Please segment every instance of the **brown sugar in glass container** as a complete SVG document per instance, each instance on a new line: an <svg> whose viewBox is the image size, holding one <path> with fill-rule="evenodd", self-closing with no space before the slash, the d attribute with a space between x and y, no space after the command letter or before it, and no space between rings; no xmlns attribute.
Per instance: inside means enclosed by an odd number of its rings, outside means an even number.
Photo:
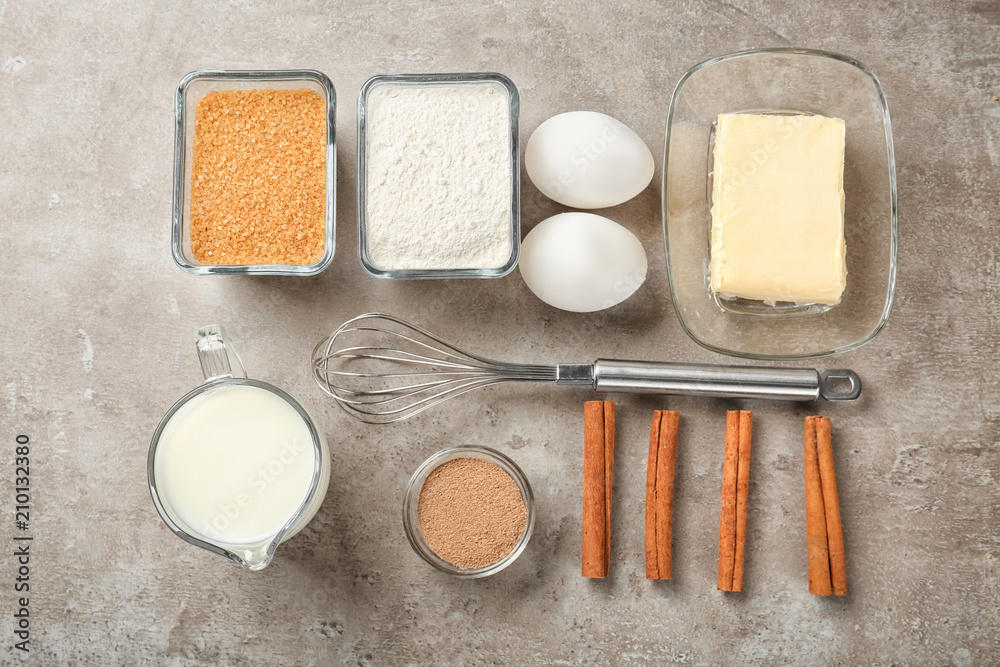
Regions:
<svg viewBox="0 0 1000 667"><path fill-rule="evenodd" d="M404 496L403 511L404 530L411 545L416 553L428 563L440 571L461 578L479 578L495 574L509 565L524 551L532 533L535 517L533 494L524 473L510 458L490 448L472 445L465 445L446 449L436 453L419 466L410 479ZM460 459L478 459L495 465L512 479L518 488L527 516L522 534L509 552L498 560L481 567L461 567L442 558L428 545L420 528L419 503L421 491L427 478L437 469L447 463Z"/></svg>
<svg viewBox="0 0 1000 667"><path fill-rule="evenodd" d="M195 70L181 79L175 94L175 132L173 205L171 247L174 262L187 273L197 275L284 275L309 276L318 274L331 264L335 250L336 192L336 92L327 75L315 70ZM317 259L312 263L268 263L254 264L204 263L196 257L192 245L192 179L194 175L195 129L198 104L204 97L222 92L263 90L288 92L306 90L319 96L324 103L323 112L325 119L325 145L316 147L323 155L324 168L322 176L325 185L322 192L313 192L311 196L322 196L322 220L310 220L310 225L322 223L322 254L317 258L310 252L310 259ZM282 248L270 261L305 261L302 257L290 259ZM283 222L268 219L269 225L280 227ZM282 188L295 188L294 184L283 183Z"/></svg>

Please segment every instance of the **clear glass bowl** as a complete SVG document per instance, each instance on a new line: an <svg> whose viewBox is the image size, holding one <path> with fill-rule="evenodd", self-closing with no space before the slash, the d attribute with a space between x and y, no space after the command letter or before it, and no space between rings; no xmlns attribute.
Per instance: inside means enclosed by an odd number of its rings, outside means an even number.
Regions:
<svg viewBox="0 0 1000 667"><path fill-rule="evenodd" d="M831 53L798 49L759 49L713 58L690 69L675 86L668 112L663 171L663 219L668 272L674 306L682 327L698 344L719 353L755 359L784 360L813 358L852 350L873 339L886 325L893 300L897 262L897 190L890 120L885 97L876 76L854 59ZM750 111L818 114L843 119L846 124L845 169L844 173L847 286L840 303L833 307L738 307L720 302L711 291L709 268L714 125L719 114Z"/></svg>
<svg viewBox="0 0 1000 667"><path fill-rule="evenodd" d="M473 445L463 445L442 450L425 460L411 476L404 495L403 512L404 531L414 551L425 561L441 572L458 577L472 579L492 575L509 566L525 549L532 533L535 521L535 510L532 490L523 472L510 458L491 448ZM454 565L440 558L424 541L420 528L418 509L419 496L424 482L434 469L450 461L462 458L476 458L496 464L516 482L527 512L527 521L522 535L511 551L502 559L481 568L465 568Z"/></svg>
<svg viewBox="0 0 1000 667"><path fill-rule="evenodd" d="M336 96L333 84L323 73L313 70L227 71L198 70L184 76L178 86L175 99L176 127L175 139L172 235L172 253L175 263L186 272L197 275L293 275L306 276L318 274L331 263L335 250L335 219L336 157L335 134ZM213 91L263 89L308 89L316 92L326 101L326 189L324 253L317 263L306 265L210 265L199 262L192 254L190 240L190 200L195 111L199 100L205 95Z"/></svg>
<svg viewBox="0 0 1000 667"><path fill-rule="evenodd" d="M358 99L358 222L359 258L363 267L370 275L385 279L441 279L464 278L497 278L509 274L517 264L520 252L520 202L519 95L516 87L510 79L501 74L489 72L471 73L377 75L370 78L360 89ZM498 267L447 269L382 269L370 257L367 234L366 184L367 158L366 141L369 98L372 92L383 86L425 87L442 86L489 86L505 95L509 102L510 116L510 130L509 134L511 175L510 255L505 263Z"/></svg>

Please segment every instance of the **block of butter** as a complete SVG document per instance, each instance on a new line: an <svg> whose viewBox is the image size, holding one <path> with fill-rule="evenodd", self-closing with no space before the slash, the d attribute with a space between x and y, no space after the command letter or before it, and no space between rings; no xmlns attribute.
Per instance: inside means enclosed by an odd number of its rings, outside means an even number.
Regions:
<svg viewBox="0 0 1000 667"><path fill-rule="evenodd" d="M710 269L712 290L723 297L739 297L772 303L778 301L830 305L838 303L846 285L843 173L846 125L842 119L808 115L724 114L719 116L715 137Z"/></svg>

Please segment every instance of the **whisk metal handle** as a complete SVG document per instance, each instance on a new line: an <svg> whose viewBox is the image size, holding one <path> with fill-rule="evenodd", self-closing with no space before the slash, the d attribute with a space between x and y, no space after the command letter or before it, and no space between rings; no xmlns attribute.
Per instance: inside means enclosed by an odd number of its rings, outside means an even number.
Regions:
<svg viewBox="0 0 1000 667"><path fill-rule="evenodd" d="M821 398L834 401L846 401L858 398L861 392L861 379L851 370L830 370L821 372L810 369L727 366L600 359L593 365L562 364L557 367L557 384L574 385L589 385L599 392L611 392L665 394L737 398L750 398L797 401L813 401Z"/></svg>

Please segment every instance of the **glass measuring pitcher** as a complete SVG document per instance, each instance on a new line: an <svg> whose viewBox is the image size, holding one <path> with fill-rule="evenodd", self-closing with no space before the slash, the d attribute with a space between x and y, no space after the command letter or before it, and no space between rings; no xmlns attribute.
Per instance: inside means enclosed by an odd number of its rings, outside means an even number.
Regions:
<svg viewBox="0 0 1000 667"><path fill-rule="evenodd" d="M172 531L187 542L226 557L253 571L265 568L273 558L276 547L302 529L314 516L326 495L330 474L330 455L325 441L304 409L291 396L271 384L247 378L243 363L222 326L212 324L197 331L196 349L206 381L176 402L161 420L153 436L146 464L150 493L160 517Z"/></svg>

